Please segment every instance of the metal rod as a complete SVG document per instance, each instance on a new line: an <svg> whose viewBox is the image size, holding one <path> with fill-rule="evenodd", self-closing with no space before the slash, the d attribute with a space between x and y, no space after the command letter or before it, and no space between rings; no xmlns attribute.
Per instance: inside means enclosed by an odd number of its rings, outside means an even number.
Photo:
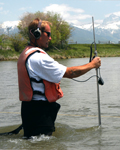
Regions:
<svg viewBox="0 0 120 150"><path fill-rule="evenodd" d="M98 115L99 127L101 124L101 118L100 105L100 97L99 90L98 77L98 69L96 69L96 74L97 88L97 92L98 106ZM92 17L93 31L94 42L95 50L94 55L95 53L95 57L97 57L97 50L95 40L95 36L94 23L94 18Z"/></svg>

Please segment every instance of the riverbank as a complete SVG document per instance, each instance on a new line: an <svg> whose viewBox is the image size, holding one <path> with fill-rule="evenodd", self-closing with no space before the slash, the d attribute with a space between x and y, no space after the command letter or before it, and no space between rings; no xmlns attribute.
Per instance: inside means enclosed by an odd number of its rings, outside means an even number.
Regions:
<svg viewBox="0 0 120 150"><path fill-rule="evenodd" d="M90 48L91 44L73 44L69 45L64 49L57 50L55 49L48 51L47 52L52 58L57 59L63 59L76 58L80 58L89 57L90 55ZM98 56L103 57L120 57L120 44L97 44L97 48ZM12 50L0 50L0 59L1 61L8 60L17 60L20 54L19 52L16 52ZM92 45L93 53L94 56L94 45Z"/></svg>

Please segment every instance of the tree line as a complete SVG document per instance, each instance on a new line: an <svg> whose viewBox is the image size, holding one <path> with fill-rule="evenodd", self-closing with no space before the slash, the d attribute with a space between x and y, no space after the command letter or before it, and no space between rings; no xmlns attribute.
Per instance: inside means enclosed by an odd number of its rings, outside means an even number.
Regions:
<svg viewBox="0 0 120 150"><path fill-rule="evenodd" d="M53 49L51 48L56 47L60 49L65 48L68 44L68 40L71 35L71 33L73 29L74 28L70 26L69 23L62 19L62 18L59 14L51 12L44 13L39 11L35 13L27 13L21 18L19 23L18 26L19 32L15 34L13 34L9 36L9 40L11 41L11 46L15 51L20 52L22 51L27 44L29 40L28 31L28 26L30 22L36 18L38 18L42 20L46 20L52 23L51 30L51 37L52 39L49 44L49 49Z"/></svg>

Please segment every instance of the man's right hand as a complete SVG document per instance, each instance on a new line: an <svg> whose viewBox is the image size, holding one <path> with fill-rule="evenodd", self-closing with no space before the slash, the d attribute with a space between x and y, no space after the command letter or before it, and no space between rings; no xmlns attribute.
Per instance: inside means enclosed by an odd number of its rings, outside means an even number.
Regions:
<svg viewBox="0 0 120 150"><path fill-rule="evenodd" d="M93 68L99 68L101 65L101 61L100 57L95 57L91 62L93 66Z"/></svg>

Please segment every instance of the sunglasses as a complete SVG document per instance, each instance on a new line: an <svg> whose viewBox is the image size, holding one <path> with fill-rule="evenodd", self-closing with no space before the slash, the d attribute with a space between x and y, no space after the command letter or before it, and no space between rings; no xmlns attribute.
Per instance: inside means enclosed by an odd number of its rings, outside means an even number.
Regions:
<svg viewBox="0 0 120 150"><path fill-rule="evenodd" d="M50 37L51 36L51 32L41 31L47 33L47 36Z"/></svg>

